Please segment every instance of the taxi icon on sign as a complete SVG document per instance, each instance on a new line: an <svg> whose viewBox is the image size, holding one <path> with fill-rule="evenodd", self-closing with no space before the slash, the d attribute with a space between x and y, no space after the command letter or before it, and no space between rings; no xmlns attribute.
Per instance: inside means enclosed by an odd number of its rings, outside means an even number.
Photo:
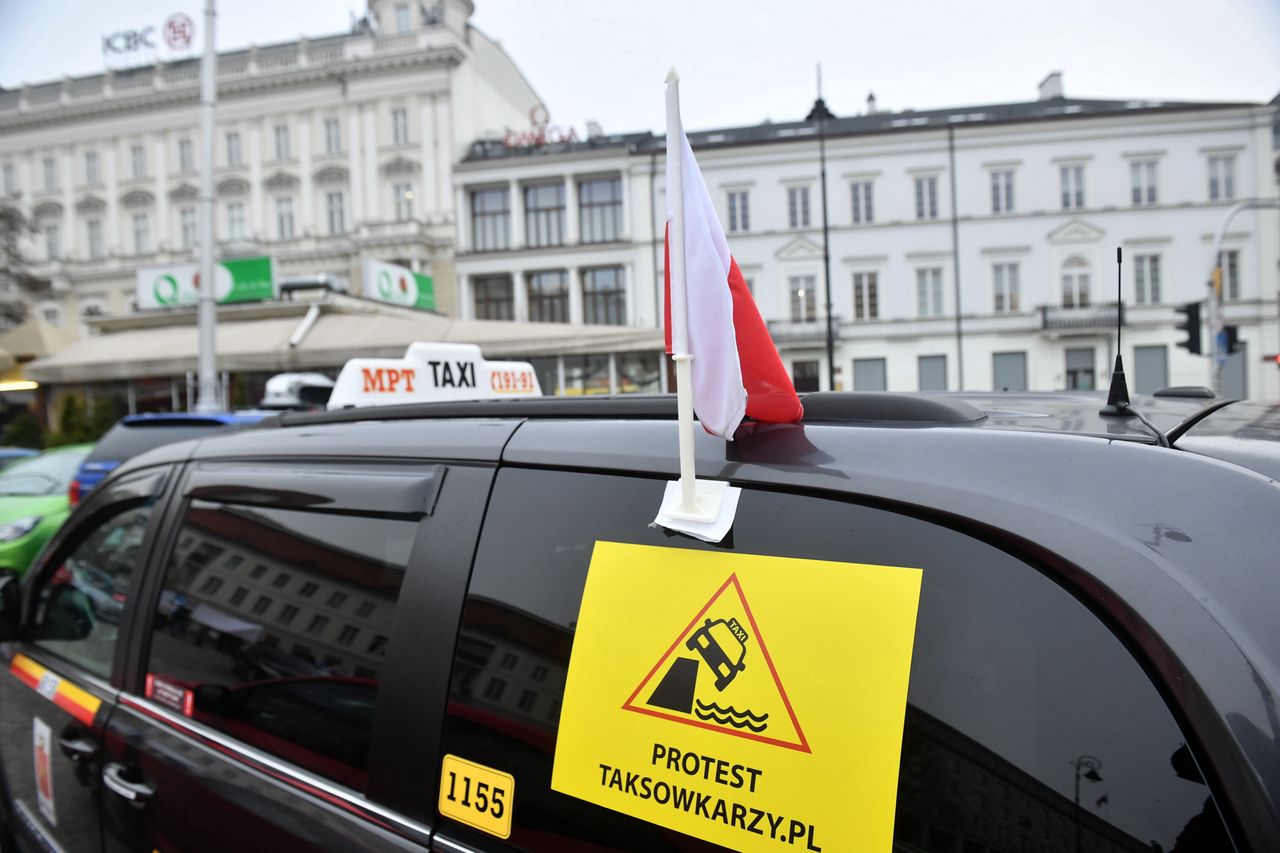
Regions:
<svg viewBox="0 0 1280 853"><path fill-rule="evenodd" d="M686 647L691 651L697 651L716 676L715 688L722 692L738 673L744 670L745 645L748 635L735 618L704 621L704 625L693 633L686 642Z"/></svg>

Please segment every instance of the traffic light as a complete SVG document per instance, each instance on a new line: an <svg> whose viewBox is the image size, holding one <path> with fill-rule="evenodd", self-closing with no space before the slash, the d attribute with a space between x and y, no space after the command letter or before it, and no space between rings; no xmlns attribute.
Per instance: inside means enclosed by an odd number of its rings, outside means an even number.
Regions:
<svg viewBox="0 0 1280 853"><path fill-rule="evenodd" d="M1224 330L1226 342L1226 355L1234 355L1240 348L1240 343L1238 339L1238 327L1234 325L1225 325Z"/></svg>
<svg viewBox="0 0 1280 853"><path fill-rule="evenodd" d="M1202 354L1201 333L1201 302L1193 302L1178 306L1175 310L1184 316L1183 321L1176 326L1178 330L1187 332L1187 340L1179 341L1177 345L1188 350L1192 354Z"/></svg>

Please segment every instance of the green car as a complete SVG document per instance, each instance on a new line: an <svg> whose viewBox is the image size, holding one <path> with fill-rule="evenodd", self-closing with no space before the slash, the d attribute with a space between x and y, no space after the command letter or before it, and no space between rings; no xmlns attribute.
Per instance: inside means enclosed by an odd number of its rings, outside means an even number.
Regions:
<svg viewBox="0 0 1280 853"><path fill-rule="evenodd" d="M49 538L58 530L72 510L68 497L68 485L93 445L81 444L55 448L36 456L14 462L0 472L0 567L24 572Z"/></svg>

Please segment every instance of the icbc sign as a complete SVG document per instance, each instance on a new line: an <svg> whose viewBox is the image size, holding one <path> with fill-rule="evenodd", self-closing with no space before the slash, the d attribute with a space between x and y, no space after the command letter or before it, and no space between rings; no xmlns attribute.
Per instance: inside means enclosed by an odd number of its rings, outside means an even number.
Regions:
<svg viewBox="0 0 1280 853"><path fill-rule="evenodd" d="M182 13L175 13L166 20L163 29L165 43L172 50L184 50L190 47L194 39L195 28L194 23L190 17Z"/></svg>

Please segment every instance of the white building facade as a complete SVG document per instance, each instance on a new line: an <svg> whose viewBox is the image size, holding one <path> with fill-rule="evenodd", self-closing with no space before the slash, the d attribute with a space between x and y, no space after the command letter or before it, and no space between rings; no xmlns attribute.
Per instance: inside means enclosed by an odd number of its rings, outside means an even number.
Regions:
<svg viewBox="0 0 1280 853"><path fill-rule="evenodd" d="M454 217L451 169L471 140L523 123L540 99L500 47L467 22L474 8L470 0L449 0L429 6L393 0L370 0L368 19L354 33L220 54L218 65L218 105L214 146L217 195L215 229L221 257L271 255L278 276L325 273L343 276L358 293L363 259L397 260L435 278L438 310L452 314ZM30 216L40 229L25 245L34 276L50 283L46 290L26 295L39 317L75 329L78 317L131 311L137 267L193 262L198 258L200 161L199 58L0 92L0 193Z"/></svg>
<svg viewBox="0 0 1280 853"><path fill-rule="evenodd" d="M1177 306L1206 298L1214 235L1230 209L1241 201L1276 202L1271 105L1089 101L1064 98L1059 75L1050 75L1035 102L923 112L877 112L828 122L826 144L831 301L835 324L835 382L828 377L820 167L815 126L782 124L690 134L737 260L800 390L1048 390L1106 388L1116 350L1116 247L1124 249L1122 349L1131 387L1146 394L1167 386L1210 384L1209 359L1180 349ZM518 152L479 142L455 172L460 218L458 253L459 311L467 317L541 322L659 324L664 209L663 140L638 133ZM1237 326L1241 349L1222 369L1223 392L1233 397L1280 398L1280 376L1272 359L1280 349L1280 216L1275 209L1247 209L1232 219L1223 244L1225 322ZM587 200L600 198L599 181L613 181L619 226L604 234L587 232ZM614 312L599 312L600 271L620 288Z"/></svg>

